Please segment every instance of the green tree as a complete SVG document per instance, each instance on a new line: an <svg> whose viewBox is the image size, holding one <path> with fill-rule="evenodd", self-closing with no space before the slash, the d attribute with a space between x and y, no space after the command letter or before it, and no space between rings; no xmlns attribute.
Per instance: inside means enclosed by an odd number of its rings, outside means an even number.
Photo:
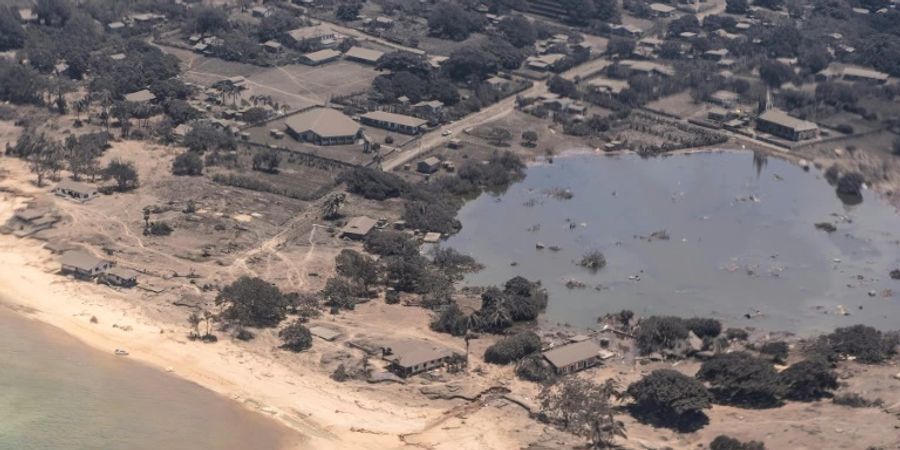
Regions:
<svg viewBox="0 0 900 450"><path fill-rule="evenodd" d="M197 176L202 175L203 167L203 162L199 155L195 152L187 151L177 156L173 161L172 170L173 175L180 175Z"/></svg>
<svg viewBox="0 0 900 450"><path fill-rule="evenodd" d="M0 7L0 51L4 51L22 48L25 42L26 37L23 29L19 22L17 11L11 7Z"/></svg>
<svg viewBox="0 0 900 450"><path fill-rule="evenodd" d="M626 393L634 399L633 410L640 419L659 425L673 428L683 431L695 431L709 421L702 411L712 407L712 397L703 384L694 379L674 370L668 369L659 369L652 372L637 382L630 385Z"/></svg>
<svg viewBox="0 0 900 450"><path fill-rule="evenodd" d="M726 12L730 14L743 15L750 11L750 6L748 0L726 0Z"/></svg>
<svg viewBox="0 0 900 450"><path fill-rule="evenodd" d="M308 328L305 327L299 320L295 320L279 332L279 336L283 341L282 349L284 348L294 352L299 352L311 348L312 344L312 336Z"/></svg>
<svg viewBox="0 0 900 450"><path fill-rule="evenodd" d="M285 316L288 303L285 295L275 286L257 277L243 276L224 288L217 295L215 302L223 308L220 318L236 326L272 327L277 325Z"/></svg>
<svg viewBox="0 0 900 450"><path fill-rule="evenodd" d="M375 260L354 250L348 249L343 249L335 259L337 273L341 275L357 282L366 290L378 280L379 272L379 268Z"/></svg>
<svg viewBox="0 0 900 450"><path fill-rule="evenodd" d="M682 318L670 316L652 316L639 323L635 338L637 346L641 353L645 355L651 353L675 348L675 346L684 341L688 336L689 331Z"/></svg>
<svg viewBox="0 0 900 450"><path fill-rule="evenodd" d="M139 184L139 176L137 170L132 162L120 160L117 159L110 162L104 170L104 175L113 179L116 183L116 189L121 192L137 188Z"/></svg>
<svg viewBox="0 0 900 450"><path fill-rule="evenodd" d="M708 381L711 385L711 391L718 402L731 405L757 408L764 407L771 407L777 405L780 392L780 387L777 381L777 374L771 362L753 356L744 352L733 352L735 353L719 354L704 362L697 374L697 378L702 381Z"/></svg>
<svg viewBox="0 0 900 450"><path fill-rule="evenodd" d="M838 389L837 376L825 362L818 360L805 360L794 364L778 374L778 381L784 393L784 398L797 401L812 401L820 399L829 395L831 390Z"/></svg>
<svg viewBox="0 0 900 450"><path fill-rule="evenodd" d="M534 147L539 137L537 132L530 130L525 130L521 136L523 141L526 146L530 147Z"/></svg>
<svg viewBox="0 0 900 450"><path fill-rule="evenodd" d="M256 152L253 157L252 164L252 169L272 173L276 173L280 164L281 160L279 151L274 149Z"/></svg>
<svg viewBox="0 0 900 450"><path fill-rule="evenodd" d="M518 360L541 349L541 341L538 335L529 331L525 331L501 339L486 349L484 356L485 361L489 363L504 365Z"/></svg>

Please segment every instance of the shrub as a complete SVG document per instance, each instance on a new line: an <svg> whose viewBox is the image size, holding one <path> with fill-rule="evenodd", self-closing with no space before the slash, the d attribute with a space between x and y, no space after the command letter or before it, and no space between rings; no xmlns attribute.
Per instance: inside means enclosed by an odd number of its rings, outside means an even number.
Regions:
<svg viewBox="0 0 900 450"><path fill-rule="evenodd" d="M832 399L833 404L855 408L882 407L885 403L880 399L870 400L863 397L856 393L848 393L842 394L835 395Z"/></svg>
<svg viewBox="0 0 900 450"><path fill-rule="evenodd" d="M392 256L409 257L418 255L418 244L407 234L396 231L385 230L372 233L367 237L364 246L365 250L374 254L385 257Z"/></svg>
<svg viewBox="0 0 900 450"><path fill-rule="evenodd" d="M860 174L856 172L852 172L841 176L838 180L836 189L839 194L851 196L857 196L861 195L861 189L865 181L864 177Z"/></svg>
<svg viewBox="0 0 900 450"><path fill-rule="evenodd" d="M672 349L680 342L687 338L689 331L685 324L683 319L672 316L652 316L640 323L636 335L636 344L641 353L645 355L654 352L665 350Z"/></svg>
<svg viewBox="0 0 900 450"><path fill-rule="evenodd" d="M697 374L697 378L711 383L711 391L717 401L724 404L748 407L768 407L777 405L780 392L777 381L777 374L771 363L744 352L736 352L725 354L719 354L704 362Z"/></svg>
<svg viewBox="0 0 900 450"><path fill-rule="evenodd" d="M825 343L837 354L855 357L857 361L868 364L881 363L893 354L895 345L892 339L887 339L875 328L859 324L850 327L838 328L832 333L824 337Z"/></svg>
<svg viewBox="0 0 900 450"><path fill-rule="evenodd" d="M748 339L749 335L747 331L743 329L737 328L729 328L725 331L725 335L728 340L732 340L745 341Z"/></svg>
<svg viewBox="0 0 900 450"><path fill-rule="evenodd" d="M195 152L188 151L176 157L173 162L172 169L172 173L179 176L184 175L195 176L202 175L203 167L203 162L199 155Z"/></svg>
<svg viewBox="0 0 900 450"><path fill-rule="evenodd" d="M508 304L512 320L515 321L526 321L535 320L538 316L546 307L548 303L548 299L547 292L541 286L539 282L532 282L522 276L517 276L507 281L504 285L503 293L508 299Z"/></svg>
<svg viewBox="0 0 900 450"><path fill-rule="evenodd" d="M526 331L510 336L501 339L486 349L484 356L486 362L503 365L513 362L522 358L527 355L540 350L541 346L541 340L534 332Z"/></svg>
<svg viewBox="0 0 900 450"><path fill-rule="evenodd" d="M761 354L769 356L776 362L782 364L785 362L789 354L789 347L787 343L782 341L765 342L759 350Z"/></svg>
<svg viewBox="0 0 900 450"><path fill-rule="evenodd" d="M723 435L718 435L710 444L710 450L765 450L765 446L762 442L754 441L742 442L736 439Z"/></svg>
<svg viewBox="0 0 900 450"><path fill-rule="evenodd" d="M165 222L151 222L148 227L145 231L145 234L153 236L166 236L171 234L175 230Z"/></svg>
<svg viewBox="0 0 900 450"><path fill-rule="evenodd" d="M552 381L555 377L555 372L548 362L539 354L532 354L521 359L516 366L516 375L521 379L538 383L546 383Z"/></svg>
<svg viewBox="0 0 900 450"><path fill-rule="evenodd" d="M279 337L281 337L284 342L281 348L284 348L294 352L298 352L310 348L312 345L312 336L310 332L299 320L296 320L290 324L279 332Z"/></svg>
<svg viewBox="0 0 900 450"><path fill-rule="evenodd" d="M346 183L348 192L362 196L367 199L376 200L380 201L385 199L399 197L409 189L409 185L402 179L395 175L378 170L369 168L355 168L341 174L337 180L340 183Z"/></svg>
<svg viewBox="0 0 900 450"><path fill-rule="evenodd" d="M827 396L830 391L838 387L836 375L825 362L805 360L794 364L778 374L778 381L783 393L783 397L790 400L803 401L813 401Z"/></svg>
<svg viewBox="0 0 900 450"><path fill-rule="evenodd" d="M716 338L722 331L722 324L717 320L710 318L691 318L685 320L685 326L697 336L700 338Z"/></svg>
<svg viewBox="0 0 900 450"><path fill-rule="evenodd" d="M639 381L632 384L628 387L627 392L634 400L633 410L639 418L657 425L674 428L684 431L694 431L709 421L702 410L711 408L712 397L704 385L696 380L672 369L660 369L652 372Z"/></svg>

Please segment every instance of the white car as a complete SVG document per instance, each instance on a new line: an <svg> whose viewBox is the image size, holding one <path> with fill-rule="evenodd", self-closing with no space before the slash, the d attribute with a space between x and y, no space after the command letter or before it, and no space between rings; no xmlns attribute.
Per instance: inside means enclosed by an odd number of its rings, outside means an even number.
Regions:
<svg viewBox="0 0 900 450"><path fill-rule="evenodd" d="M445 137L448 136L450 136L452 133L452 131L446 129L442 131L441 135Z"/></svg>

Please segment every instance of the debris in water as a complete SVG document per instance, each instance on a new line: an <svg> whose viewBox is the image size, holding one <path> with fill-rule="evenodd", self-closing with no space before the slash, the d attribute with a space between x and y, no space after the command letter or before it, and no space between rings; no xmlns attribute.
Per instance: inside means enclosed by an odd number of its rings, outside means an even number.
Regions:
<svg viewBox="0 0 900 450"><path fill-rule="evenodd" d="M837 314L840 316L849 316L850 314L844 305L837 305Z"/></svg>
<svg viewBox="0 0 900 450"><path fill-rule="evenodd" d="M554 245L549 247L548 246L549 250L556 252L560 251L562 249L558 246Z"/></svg>
<svg viewBox="0 0 900 450"><path fill-rule="evenodd" d="M586 288L586 284L583 282L574 279L570 279L565 282L565 284L566 288L571 289L582 289Z"/></svg>
<svg viewBox="0 0 900 450"><path fill-rule="evenodd" d="M836 226L831 223L827 222L821 222L814 224L815 228L820 230L825 231L828 233L832 233L836 231L837 230Z"/></svg>
<svg viewBox="0 0 900 450"><path fill-rule="evenodd" d="M892 279L896 280L900 280L900 269L894 269L889 274Z"/></svg>
<svg viewBox="0 0 900 450"><path fill-rule="evenodd" d="M569 200L573 198L574 194L570 189L566 188L562 188L556 187L544 191L544 194L558 200Z"/></svg>

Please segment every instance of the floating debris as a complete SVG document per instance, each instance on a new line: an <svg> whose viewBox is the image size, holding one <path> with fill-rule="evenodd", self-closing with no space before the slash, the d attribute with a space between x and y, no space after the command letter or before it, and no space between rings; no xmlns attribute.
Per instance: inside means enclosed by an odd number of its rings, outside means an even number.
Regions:
<svg viewBox="0 0 900 450"><path fill-rule="evenodd" d="M537 242L535 245L536 249L541 250L545 248L545 244L544 244L541 242Z"/></svg>
<svg viewBox="0 0 900 450"><path fill-rule="evenodd" d="M828 233L832 233L836 231L837 230L836 226L831 223L827 222L821 222L814 224L815 228L820 230L825 231Z"/></svg>
<svg viewBox="0 0 900 450"><path fill-rule="evenodd" d="M570 279L565 282L565 284L566 288L571 289L582 289L586 288L586 284L583 282L574 279Z"/></svg>

